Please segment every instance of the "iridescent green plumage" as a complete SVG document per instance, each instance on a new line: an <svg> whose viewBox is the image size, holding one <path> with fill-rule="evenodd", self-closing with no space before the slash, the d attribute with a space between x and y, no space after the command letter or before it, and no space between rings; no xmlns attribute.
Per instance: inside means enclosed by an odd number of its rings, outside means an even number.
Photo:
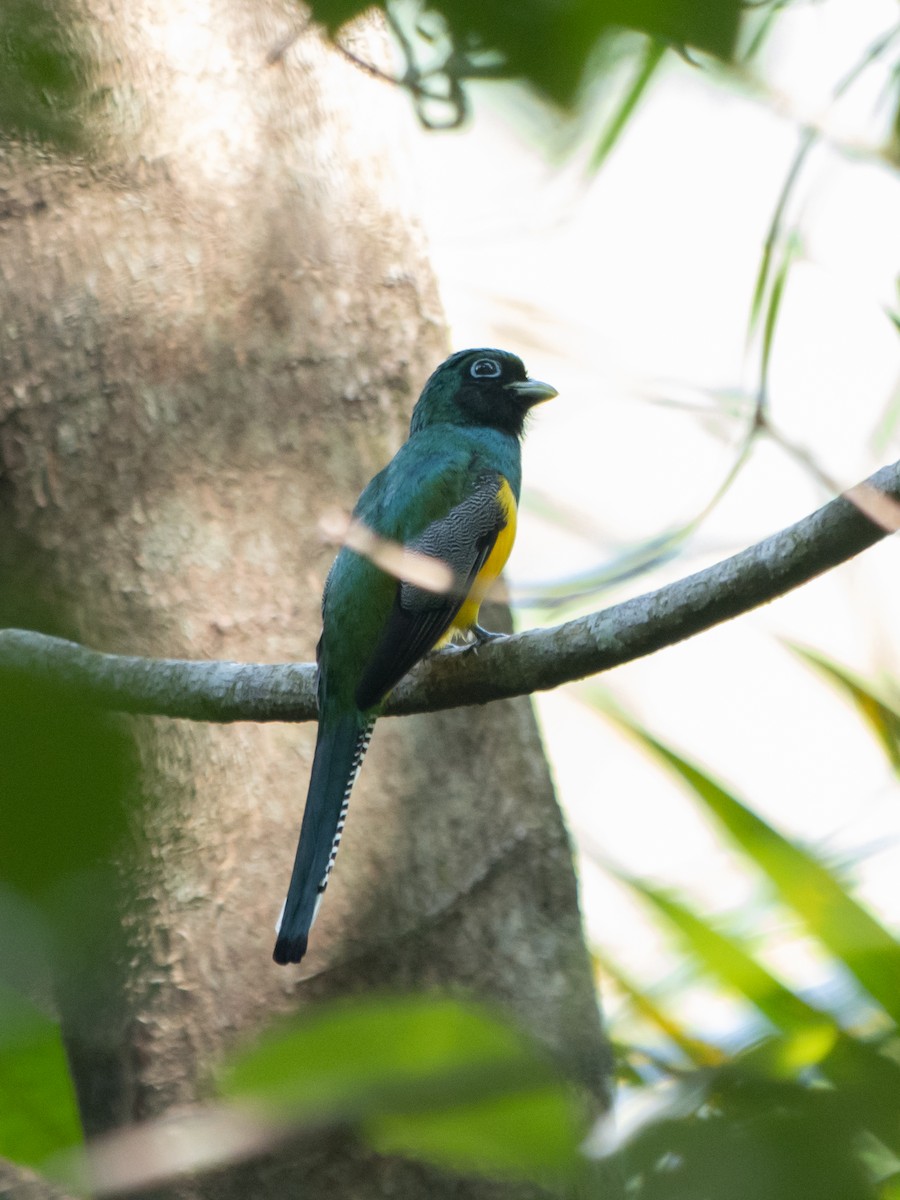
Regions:
<svg viewBox="0 0 900 1200"><path fill-rule="evenodd" d="M504 351L484 349L458 352L431 375L413 412L408 440L361 494L353 519L388 543L397 543L451 566L455 585L438 593L389 573L371 559L347 547L341 550L329 575L323 600L323 630L318 649L318 738L298 848L274 954L277 963L299 962L307 948L308 934L336 854L349 795L379 707L389 691L426 653L452 633L475 629L483 582L497 575L511 548L521 477L520 441L529 407L556 394L552 387L529 379L519 358Z"/></svg>

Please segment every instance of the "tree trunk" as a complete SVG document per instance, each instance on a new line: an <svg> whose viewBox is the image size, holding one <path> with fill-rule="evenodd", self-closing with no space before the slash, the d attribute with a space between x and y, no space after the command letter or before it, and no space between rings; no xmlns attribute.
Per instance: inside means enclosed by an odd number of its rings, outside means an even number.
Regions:
<svg viewBox="0 0 900 1200"><path fill-rule="evenodd" d="M80 11L97 66L91 120L100 131L91 163L66 163L15 147L0 158L0 469L0 560L5 620L44 627L106 650L150 655L281 661L313 657L321 587L334 550L320 536L317 519L331 505L346 509L403 439L412 404L427 373L446 354L446 334L407 180L404 100L303 33L271 66L266 57L302 25L298 11L273 0L85 0ZM320 998L379 989L448 989L495 1000L553 1047L587 1091L602 1097L604 1062L570 856L530 708L524 701L380 724L351 805L347 832L307 959L299 970L272 964L273 928L289 877L314 739L312 726L218 727L142 719L127 723L135 754L115 892L96 892L88 914L85 888L64 890L71 928L94 922L100 962L66 934L56 956L62 1009L86 1127L91 1134L199 1098L223 1052L273 1018ZM295 1195L300 1180L331 1195L456 1195L454 1182L417 1167L350 1155L344 1146L261 1176L253 1165L203 1184L208 1194Z"/></svg>

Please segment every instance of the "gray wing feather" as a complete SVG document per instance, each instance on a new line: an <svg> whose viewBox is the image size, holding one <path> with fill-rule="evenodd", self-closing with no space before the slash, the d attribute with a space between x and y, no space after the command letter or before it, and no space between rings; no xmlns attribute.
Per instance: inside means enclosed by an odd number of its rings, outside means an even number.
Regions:
<svg viewBox="0 0 900 1200"><path fill-rule="evenodd" d="M469 496L407 544L411 549L446 562L454 572L456 586L448 593L432 592L405 581L399 582L393 607L380 640L366 666L356 692L356 701L360 709L365 710L375 705L444 635L459 611L475 578L489 556L499 534L508 521L497 497L500 479L496 474L481 476Z"/></svg>
<svg viewBox="0 0 900 1200"><path fill-rule="evenodd" d="M496 475L486 475L480 479L472 493L443 517L433 522L415 539L408 543L409 548L426 556L440 559L450 567L456 579L454 616L461 606L472 580L487 556L480 553L489 541L488 552L506 523L505 514L497 499L498 480ZM423 589L407 582L401 582L399 592L399 606L410 612L446 607L449 596Z"/></svg>

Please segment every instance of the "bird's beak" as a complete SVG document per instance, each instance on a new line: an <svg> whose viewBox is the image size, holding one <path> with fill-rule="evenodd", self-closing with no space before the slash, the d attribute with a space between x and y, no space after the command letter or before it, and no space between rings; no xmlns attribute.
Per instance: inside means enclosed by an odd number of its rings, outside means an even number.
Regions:
<svg viewBox="0 0 900 1200"><path fill-rule="evenodd" d="M556 397L559 393L553 386L543 382L527 378L525 381L512 382L506 385L527 408Z"/></svg>

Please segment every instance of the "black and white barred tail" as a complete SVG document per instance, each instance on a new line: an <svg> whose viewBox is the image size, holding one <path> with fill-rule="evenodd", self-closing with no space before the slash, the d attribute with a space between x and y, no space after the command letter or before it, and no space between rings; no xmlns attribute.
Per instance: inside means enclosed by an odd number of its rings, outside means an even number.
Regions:
<svg viewBox="0 0 900 1200"><path fill-rule="evenodd" d="M324 718L320 723L307 800L289 889L278 927L278 935L273 957L280 964L300 962L307 949L309 932L317 913L334 864L346 821L350 795L371 738L374 720L356 712L336 719Z"/></svg>
<svg viewBox="0 0 900 1200"><path fill-rule="evenodd" d="M354 786L370 742L375 722L374 717L361 733L357 742L349 776L345 786L337 824L324 874L318 886L318 898L313 915L314 922L321 900L321 896L326 890L329 878L334 866L346 822L351 792Z"/></svg>

